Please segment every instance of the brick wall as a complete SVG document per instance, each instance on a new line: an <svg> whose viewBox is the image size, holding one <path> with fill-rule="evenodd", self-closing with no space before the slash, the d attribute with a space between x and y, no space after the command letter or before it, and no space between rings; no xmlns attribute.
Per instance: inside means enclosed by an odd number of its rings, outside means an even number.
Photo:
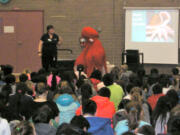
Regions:
<svg viewBox="0 0 180 135"><path fill-rule="evenodd" d="M124 47L124 11L123 7L126 6L131 6L131 7L135 6L139 7L140 6L151 6L155 7L164 6L180 6L180 0L11 0L10 4L4 5L0 5L0 10L11 10L17 8L24 10L44 10L44 19L45 29L47 24L52 24L56 27L56 32L63 37L64 41L62 48L69 48L74 51L74 55L68 55L64 53L59 54L61 58L70 58L75 59L81 51L78 43L78 39L80 36L81 29L85 26L91 26L97 29L101 29L100 38L106 51L107 56L107 60L114 64L119 65L121 64L121 54Z"/></svg>

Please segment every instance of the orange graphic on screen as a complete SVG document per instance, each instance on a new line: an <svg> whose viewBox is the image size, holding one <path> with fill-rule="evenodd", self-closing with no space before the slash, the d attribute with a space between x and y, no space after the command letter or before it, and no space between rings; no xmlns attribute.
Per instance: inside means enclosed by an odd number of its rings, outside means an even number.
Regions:
<svg viewBox="0 0 180 135"><path fill-rule="evenodd" d="M155 40L155 39L168 41L170 39L172 40L174 36L174 32L175 33L171 26L170 25L171 20L172 22L171 17L171 15L167 12L159 12L152 16L146 27L146 33L147 37L151 39L151 40Z"/></svg>

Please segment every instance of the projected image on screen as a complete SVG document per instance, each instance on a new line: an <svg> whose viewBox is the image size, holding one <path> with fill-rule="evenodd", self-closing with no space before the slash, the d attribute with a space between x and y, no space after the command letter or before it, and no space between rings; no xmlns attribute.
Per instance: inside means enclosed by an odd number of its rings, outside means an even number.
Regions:
<svg viewBox="0 0 180 135"><path fill-rule="evenodd" d="M133 10L132 15L132 41L135 42L174 42L175 40L175 31L173 27L173 16L171 12L170 11L162 10Z"/></svg>

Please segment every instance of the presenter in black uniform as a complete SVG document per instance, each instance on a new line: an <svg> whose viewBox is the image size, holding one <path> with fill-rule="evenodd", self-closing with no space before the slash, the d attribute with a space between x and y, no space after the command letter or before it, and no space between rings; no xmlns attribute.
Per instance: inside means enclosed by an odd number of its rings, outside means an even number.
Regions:
<svg viewBox="0 0 180 135"><path fill-rule="evenodd" d="M47 28L47 33L43 34L40 40L38 50L38 55L41 57L42 61L42 67L47 71L52 67L56 67L57 59L57 45L61 45L62 43L62 38L58 36L55 32L53 25L48 25Z"/></svg>

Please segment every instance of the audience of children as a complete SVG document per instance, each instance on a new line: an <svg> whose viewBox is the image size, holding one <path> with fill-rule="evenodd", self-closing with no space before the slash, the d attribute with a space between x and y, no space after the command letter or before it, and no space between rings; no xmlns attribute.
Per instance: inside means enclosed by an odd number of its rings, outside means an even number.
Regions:
<svg viewBox="0 0 180 135"><path fill-rule="evenodd" d="M13 67L9 65L2 65L0 73L0 135L180 135L180 105L179 72L177 68L172 68L172 75L166 74L159 74L158 69L152 69L150 75L146 74L143 68L138 69L137 72L129 71L127 65L122 65L120 68L114 67L111 72L104 75L96 69L88 79L86 75L80 74L76 75L73 71L61 71L58 69L51 69L48 73L43 69L41 69L37 72L24 71L19 77L13 75Z"/></svg>

